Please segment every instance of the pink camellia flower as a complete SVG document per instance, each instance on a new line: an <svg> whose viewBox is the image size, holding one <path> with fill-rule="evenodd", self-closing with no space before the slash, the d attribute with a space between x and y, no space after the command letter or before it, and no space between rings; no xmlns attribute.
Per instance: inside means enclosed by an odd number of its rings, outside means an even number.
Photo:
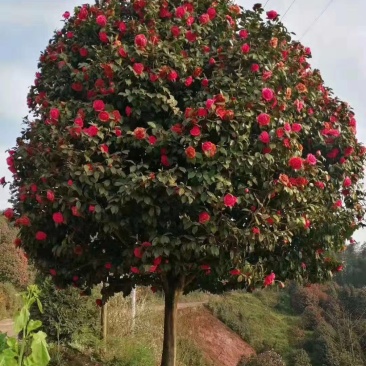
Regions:
<svg viewBox="0 0 366 366"><path fill-rule="evenodd" d="M89 205L88 211L91 213L94 213L95 211L95 206L93 205Z"/></svg>
<svg viewBox="0 0 366 366"><path fill-rule="evenodd" d="M298 170L302 169L303 165L303 159L299 157L291 157L289 161L289 165L292 169L297 170Z"/></svg>
<svg viewBox="0 0 366 366"><path fill-rule="evenodd" d="M233 207L237 202L237 197L236 197L231 194L226 194L224 197L224 205L227 207Z"/></svg>
<svg viewBox="0 0 366 366"><path fill-rule="evenodd" d="M305 270L307 267L307 266L303 261L301 264L301 268Z"/></svg>
<svg viewBox="0 0 366 366"><path fill-rule="evenodd" d="M262 91L262 98L266 101L271 101L274 97L274 93L272 89L268 88L264 88Z"/></svg>
<svg viewBox="0 0 366 366"><path fill-rule="evenodd" d="M341 265L337 267L336 270L338 272L340 272L344 270L344 266L342 265Z"/></svg>
<svg viewBox="0 0 366 366"><path fill-rule="evenodd" d="M241 273L242 272L238 269L231 269L229 273L233 276L239 276Z"/></svg>
<svg viewBox="0 0 366 366"><path fill-rule="evenodd" d="M64 223L64 218L62 213L61 212L57 212L53 214L53 221L58 224L60 224Z"/></svg>
<svg viewBox="0 0 366 366"><path fill-rule="evenodd" d="M317 164L317 160L315 156L312 154L308 154L306 159L306 163L310 165L315 165Z"/></svg>
<svg viewBox="0 0 366 366"><path fill-rule="evenodd" d="M272 285L273 285L274 281L275 281L275 277L276 277L274 273L271 273L271 274L265 277L264 282L264 286L266 287Z"/></svg>
<svg viewBox="0 0 366 366"><path fill-rule="evenodd" d="M201 25L202 24L204 25L210 22L211 19L210 18L209 14L205 13L203 14L199 17L199 21Z"/></svg>
<svg viewBox="0 0 366 366"><path fill-rule="evenodd" d="M278 13L276 11L272 10L270 11L269 11L265 14L267 15L267 19L272 20L276 19L278 15Z"/></svg>
<svg viewBox="0 0 366 366"><path fill-rule="evenodd" d="M201 131L199 127L198 126L194 126L190 131L190 134L195 137L197 137L201 135Z"/></svg>
<svg viewBox="0 0 366 366"><path fill-rule="evenodd" d="M242 45L241 50L243 54L246 54L250 52L250 45L246 43Z"/></svg>
<svg viewBox="0 0 366 366"><path fill-rule="evenodd" d="M344 180L343 183L343 187L344 187L346 188L351 186L352 184L352 183L351 179L347 176Z"/></svg>
<svg viewBox="0 0 366 366"><path fill-rule="evenodd" d="M146 129L141 127L137 127L134 131L133 134L134 132L134 137L139 140L142 140L146 138Z"/></svg>
<svg viewBox="0 0 366 366"><path fill-rule="evenodd" d="M65 12L64 12L62 16L63 16L64 19L68 19L70 17L70 13L71 12L67 11Z"/></svg>
<svg viewBox="0 0 366 366"><path fill-rule="evenodd" d="M259 114L257 118L257 122L258 122L260 126L268 126L270 123L271 118L268 114L264 113L260 113L262 114Z"/></svg>
<svg viewBox="0 0 366 366"><path fill-rule="evenodd" d="M97 112L99 112L104 111L105 107L105 105L103 101L101 100L95 100L93 103L93 109Z"/></svg>
<svg viewBox="0 0 366 366"><path fill-rule="evenodd" d="M259 135L259 139L262 143L267 144L270 142L270 136L267 131L264 131Z"/></svg>
<svg viewBox="0 0 366 366"><path fill-rule="evenodd" d="M215 102L214 99L208 99L206 102L206 107L209 111L211 109Z"/></svg>
<svg viewBox="0 0 366 366"><path fill-rule="evenodd" d="M43 241L47 239L47 235L46 233L42 231L38 231L35 236L36 240L41 241Z"/></svg>
<svg viewBox="0 0 366 366"><path fill-rule="evenodd" d="M216 153L217 149L216 145L209 141L202 143L202 150L207 157L213 157Z"/></svg>
<svg viewBox="0 0 366 366"><path fill-rule="evenodd" d="M100 27L105 27L107 24L107 18L103 15L99 15L98 17L97 15L96 22Z"/></svg>
<svg viewBox="0 0 366 366"><path fill-rule="evenodd" d="M206 212L201 212L199 215L199 222L200 224L204 224L210 221L210 215Z"/></svg>
<svg viewBox="0 0 366 366"><path fill-rule="evenodd" d="M145 35L141 34L137 35L136 34L135 41L134 39L135 45L139 48L145 48L147 44L148 41Z"/></svg>

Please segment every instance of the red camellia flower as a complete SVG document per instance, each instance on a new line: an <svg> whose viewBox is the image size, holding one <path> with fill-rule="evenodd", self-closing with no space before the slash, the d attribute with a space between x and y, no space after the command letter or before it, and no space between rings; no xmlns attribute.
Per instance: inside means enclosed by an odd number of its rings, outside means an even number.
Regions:
<svg viewBox="0 0 366 366"><path fill-rule="evenodd" d="M105 105L103 101L101 100L95 100L93 103L93 109L97 112L99 112L104 111L105 107Z"/></svg>
<svg viewBox="0 0 366 366"><path fill-rule="evenodd" d="M190 76L185 80L185 86L188 87L193 83L193 78L194 77Z"/></svg>
<svg viewBox="0 0 366 366"><path fill-rule="evenodd" d="M186 156L190 159L194 159L196 156L196 151L194 147L190 146L186 148L185 151Z"/></svg>
<svg viewBox="0 0 366 366"><path fill-rule="evenodd" d="M259 135L259 139L262 143L267 144L270 142L270 134L269 136L268 132L264 131Z"/></svg>
<svg viewBox="0 0 366 366"><path fill-rule="evenodd" d="M216 16L217 13L215 8L213 7L211 7L207 9L207 13L209 16L212 21Z"/></svg>
<svg viewBox="0 0 366 366"><path fill-rule="evenodd" d="M141 248L137 247L139 248L135 248L134 251L134 256L137 258L141 259L143 255Z"/></svg>
<svg viewBox="0 0 366 366"><path fill-rule="evenodd" d="M201 131L199 127L198 126L194 126L190 131L190 134L195 137L197 137L201 135Z"/></svg>
<svg viewBox="0 0 366 366"><path fill-rule="evenodd" d="M43 241L47 239L47 235L46 233L42 231L38 231L35 236L36 240L41 241Z"/></svg>
<svg viewBox="0 0 366 366"><path fill-rule="evenodd" d="M112 268L112 264L109 262L105 263L105 266L104 267L109 270L110 269Z"/></svg>
<svg viewBox="0 0 366 366"><path fill-rule="evenodd" d="M98 17L97 15L96 22L100 27L105 27L107 24L107 18L103 15L99 15Z"/></svg>
<svg viewBox="0 0 366 366"><path fill-rule="evenodd" d="M98 307L102 307L103 306L103 302L102 299L96 299L95 302Z"/></svg>
<svg viewBox="0 0 366 366"><path fill-rule="evenodd" d="M275 278L276 277L274 273L271 273L271 274L265 277L264 282L264 286L266 287L274 284Z"/></svg>
<svg viewBox="0 0 366 366"><path fill-rule="evenodd" d="M133 68L134 72L138 75L141 75L143 73L144 69L144 65L141 63L135 63L133 64Z"/></svg>
<svg viewBox="0 0 366 366"><path fill-rule="evenodd" d="M53 221L58 224L60 224L64 223L64 218L62 213L61 212L57 212L53 214Z"/></svg>
<svg viewBox="0 0 366 366"><path fill-rule="evenodd" d="M108 40L108 36L106 32L101 32L100 31L99 36L100 41L104 43L108 43L109 39Z"/></svg>
<svg viewBox="0 0 366 366"><path fill-rule="evenodd" d="M270 123L271 118L268 114L264 113L261 113L257 118L257 122L258 122L260 126L268 126Z"/></svg>
<svg viewBox="0 0 366 366"><path fill-rule="evenodd" d="M205 212L201 212L199 215L199 222L200 224L204 224L210 221L210 217L209 213Z"/></svg>
<svg viewBox="0 0 366 366"><path fill-rule="evenodd" d="M91 137L93 137L97 135L99 131L98 127L92 125L88 128L83 130L84 133Z"/></svg>
<svg viewBox="0 0 366 366"><path fill-rule="evenodd" d="M260 70L260 66L257 64L252 64L251 67L251 71L254 72L258 72Z"/></svg>
<svg viewBox="0 0 366 366"><path fill-rule="evenodd" d="M104 153L109 153L109 149L108 145L104 144L103 143L100 147L101 152Z"/></svg>
<svg viewBox="0 0 366 366"><path fill-rule="evenodd" d="M154 136L149 136L148 140L150 144L151 145L155 145L156 141L157 143L157 138Z"/></svg>
<svg viewBox="0 0 366 366"><path fill-rule="evenodd" d="M246 54L250 52L250 45L246 43L242 45L241 50L243 54Z"/></svg>
<svg viewBox="0 0 366 366"><path fill-rule="evenodd" d="M167 155L163 154L162 156L161 154L161 164L164 166L170 166L170 163Z"/></svg>
<svg viewBox="0 0 366 366"><path fill-rule="evenodd" d="M56 121L58 120L60 115L60 111L56 108L52 108L50 111L50 117L51 119Z"/></svg>
<svg viewBox="0 0 366 366"><path fill-rule="evenodd" d="M100 111L98 115L98 119L102 122L108 122L110 118L110 117L109 113L105 111Z"/></svg>
<svg viewBox="0 0 366 366"><path fill-rule="evenodd" d="M276 19L278 15L278 13L276 11L272 10L270 11L269 11L265 14L267 15L267 19L272 20Z"/></svg>
<svg viewBox="0 0 366 366"><path fill-rule="evenodd" d="M20 247L20 246L22 242L20 238L16 238L14 241L14 246L16 247Z"/></svg>
<svg viewBox="0 0 366 366"><path fill-rule="evenodd" d="M177 26L175 25L171 27L171 31L172 35L176 38L180 35L180 28Z"/></svg>
<svg viewBox="0 0 366 366"><path fill-rule="evenodd" d="M132 108L129 106L128 105L125 109L125 114L126 112L127 117L131 116L132 112Z"/></svg>
<svg viewBox="0 0 366 366"><path fill-rule="evenodd" d="M146 129L141 127L137 127L134 131L134 137L139 140L142 140L146 138Z"/></svg>
<svg viewBox="0 0 366 366"><path fill-rule="evenodd" d="M293 132L300 132L302 129L302 125L297 123L293 123L291 126L292 133Z"/></svg>
<svg viewBox="0 0 366 366"><path fill-rule="evenodd" d="M238 269L231 269L229 273L233 276L239 276L241 273L242 272Z"/></svg>
<svg viewBox="0 0 366 366"><path fill-rule="evenodd" d="M346 177L343 182L343 187L344 187L346 188L351 186L352 185L352 181L351 180L349 177Z"/></svg>
<svg viewBox="0 0 366 366"><path fill-rule="evenodd" d="M233 207L237 202L237 197L236 197L231 194L226 194L224 197L224 205L227 207Z"/></svg>
<svg viewBox="0 0 366 366"><path fill-rule="evenodd" d="M216 153L216 145L211 142L207 141L209 142L206 142L202 143L202 150L208 158L209 157L213 157Z"/></svg>
<svg viewBox="0 0 366 366"><path fill-rule="evenodd" d="M182 18L185 16L186 12L186 10L184 6L180 6L176 8L175 15L176 17L181 19Z"/></svg>
<svg viewBox="0 0 366 366"><path fill-rule="evenodd" d="M187 31L186 34L186 39L190 42L195 42L197 38L197 34L191 31Z"/></svg>
<svg viewBox="0 0 366 366"><path fill-rule="evenodd" d="M303 159L299 157L291 157L289 161L289 165L292 169L297 170L298 170L302 169L303 165Z"/></svg>
<svg viewBox="0 0 366 366"><path fill-rule="evenodd" d="M253 227L252 229L252 233L256 235L259 235L260 233L260 229L257 227Z"/></svg>
<svg viewBox="0 0 366 366"><path fill-rule="evenodd" d="M268 88L264 88L263 90L262 88L262 98L266 101L271 101L274 97L274 93L272 89Z"/></svg>
<svg viewBox="0 0 366 366"><path fill-rule="evenodd" d="M145 48L147 44L148 41L145 35L141 34L137 35L136 34L135 41L135 45L139 48Z"/></svg>
<svg viewBox="0 0 366 366"><path fill-rule="evenodd" d="M50 269L49 272L51 275L52 276L56 276L57 275L57 271L54 269Z"/></svg>
<svg viewBox="0 0 366 366"><path fill-rule="evenodd" d="M243 39L249 38L248 37L249 34L248 31L243 29L239 31L239 37Z"/></svg>
<svg viewBox="0 0 366 366"><path fill-rule="evenodd" d="M140 272L138 268L139 267L131 267L131 272L135 274L139 274Z"/></svg>
<svg viewBox="0 0 366 366"><path fill-rule="evenodd" d="M29 218L27 216L24 216L20 217L20 218L16 220L16 224L18 224L22 226L31 226L31 222Z"/></svg>
<svg viewBox="0 0 366 366"><path fill-rule="evenodd" d="M4 212L4 216L9 220L13 218L14 217L14 213L13 209L9 208L7 208Z"/></svg>
<svg viewBox="0 0 366 366"><path fill-rule="evenodd" d="M64 19L68 19L70 16L70 12L66 11L67 12L64 12L62 16L63 16Z"/></svg>

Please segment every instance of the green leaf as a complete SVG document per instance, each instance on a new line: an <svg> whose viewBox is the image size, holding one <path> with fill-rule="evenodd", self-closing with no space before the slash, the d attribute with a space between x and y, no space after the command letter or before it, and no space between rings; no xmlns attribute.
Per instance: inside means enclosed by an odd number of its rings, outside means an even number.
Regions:
<svg viewBox="0 0 366 366"><path fill-rule="evenodd" d="M26 327L28 320L29 322L30 315L29 310L24 306L21 310L19 314L16 318L15 320L15 324L14 328L16 333L18 334L20 331Z"/></svg>
<svg viewBox="0 0 366 366"><path fill-rule="evenodd" d="M31 354L25 359L24 366L47 366L50 360L50 357L48 352L46 339L47 335L43 331L39 331L32 335L33 339L31 345Z"/></svg>

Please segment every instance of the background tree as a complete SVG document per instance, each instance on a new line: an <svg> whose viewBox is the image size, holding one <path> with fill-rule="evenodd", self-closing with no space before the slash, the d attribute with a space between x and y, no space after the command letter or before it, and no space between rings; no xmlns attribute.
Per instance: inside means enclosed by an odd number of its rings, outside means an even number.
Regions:
<svg viewBox="0 0 366 366"><path fill-rule="evenodd" d="M229 1L136 0L131 2L111 0L99 5L77 7L73 16L66 11L64 28L56 32L40 58L39 71L27 99L33 117L25 120L25 127L8 159L9 168L15 174L12 186L14 208L7 213L19 228L22 245L30 256L59 283L91 284L109 280L105 295L122 290L127 294L136 283L161 287L165 293L165 330L162 366L175 364L175 317L178 295L200 287L215 292L237 287L250 289L288 278L312 282L326 279L343 268L334 255L358 226L364 209L358 182L362 179L365 148L356 139L356 122L349 106L332 95L332 91L324 86L319 71L311 69L307 60L312 51L293 40L274 11L267 12L267 20L262 20L263 9L257 4L253 10L245 10Z"/></svg>
<svg viewBox="0 0 366 366"><path fill-rule="evenodd" d="M10 227L6 219L2 216L0 219L0 251L1 255L0 266L0 282L9 282L19 289L20 288L24 288L30 283L30 274L28 266L28 260L23 251L16 247L20 241L16 238L18 230L13 227Z"/></svg>

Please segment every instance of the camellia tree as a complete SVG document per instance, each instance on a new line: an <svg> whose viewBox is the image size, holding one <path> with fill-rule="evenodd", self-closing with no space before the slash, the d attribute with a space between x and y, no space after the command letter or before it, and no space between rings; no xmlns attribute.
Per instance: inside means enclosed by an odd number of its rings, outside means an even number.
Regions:
<svg viewBox="0 0 366 366"><path fill-rule="evenodd" d="M28 104L33 116L25 119L25 127L7 161L14 178L12 185L12 207L6 215L19 227L21 245L38 266L51 273L57 283L93 284L105 282L104 301L112 292L123 291L126 295L136 283L161 288L165 294L165 312L162 366L175 365L175 317L179 295L199 288L217 292L235 288L253 289L291 278L308 283L325 280L342 267L335 254L343 249L345 242L362 222L364 211L363 196L358 182L362 181L365 149L356 139L356 120L348 104L337 99L323 83L320 73L309 66L310 49L293 40L275 11L264 12L259 3L251 10L245 10L227 0L148 0L111 0L76 8L73 16L66 11L64 27L55 33L41 57L35 83L28 96Z"/></svg>

